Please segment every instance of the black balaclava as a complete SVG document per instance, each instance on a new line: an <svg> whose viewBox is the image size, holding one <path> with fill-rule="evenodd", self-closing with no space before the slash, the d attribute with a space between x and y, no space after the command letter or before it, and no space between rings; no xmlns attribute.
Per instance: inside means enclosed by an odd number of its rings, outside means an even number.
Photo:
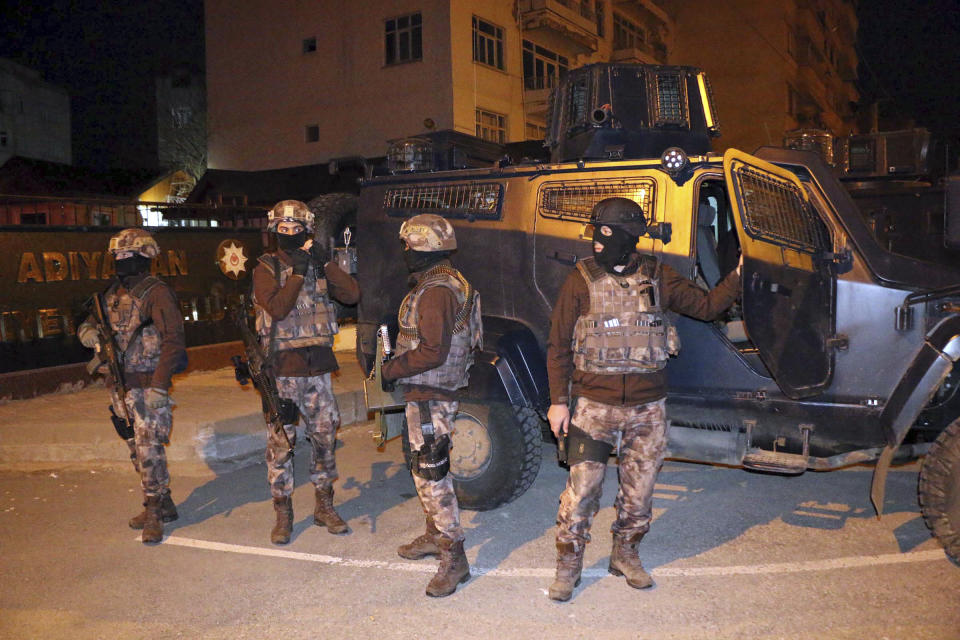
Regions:
<svg viewBox="0 0 960 640"><path fill-rule="evenodd" d="M286 252L291 252L303 246L307 239L307 233L305 230L291 235L283 234L279 233L275 233L277 240L277 244L278 248Z"/></svg>
<svg viewBox="0 0 960 640"><path fill-rule="evenodd" d="M145 273L149 268L151 264L151 259L136 253L135 255L131 257L115 261L115 266L116 276L121 280Z"/></svg>
<svg viewBox="0 0 960 640"><path fill-rule="evenodd" d="M449 251L415 251L411 249L405 249L403 252L403 258L409 272L412 273L423 271L451 255Z"/></svg>
<svg viewBox="0 0 960 640"><path fill-rule="evenodd" d="M622 268L618 271L615 267L630 266L631 255L634 251L639 238L615 225L596 225L593 241L602 245L602 250L598 251L594 247L594 255L597 263L601 265L608 273L621 275L628 275L628 270ZM612 233L608 236L601 232L601 227L608 227Z"/></svg>

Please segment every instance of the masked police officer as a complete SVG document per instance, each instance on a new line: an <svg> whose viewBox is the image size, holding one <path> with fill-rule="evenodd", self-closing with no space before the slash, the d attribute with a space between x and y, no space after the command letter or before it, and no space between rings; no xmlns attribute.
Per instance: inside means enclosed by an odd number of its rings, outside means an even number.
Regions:
<svg viewBox="0 0 960 640"><path fill-rule="evenodd" d="M276 376L279 397L294 401L305 422L305 436L311 444L311 481L315 487L314 522L334 534L348 534L349 528L333 508L333 483L338 477L335 461L335 444L340 415L331 384L331 375L338 367L332 348L334 335L339 332L332 297L347 305L357 303L360 293L356 281L333 262L326 262L323 249L310 238L314 225L314 215L303 202L284 200L275 205L268 214L268 228L276 235L277 251L262 255L253 273L253 299L256 306L256 322L261 344ZM283 544L289 543L292 527L293 458L286 453L296 442L296 424L283 426L287 436L270 429L266 453L269 484L277 521L271 532L271 543Z"/></svg>
<svg viewBox="0 0 960 640"><path fill-rule="evenodd" d="M585 544L590 540L589 529L598 508L608 456L616 448L619 456L619 489L615 502L616 518L612 526L613 544L608 571L625 578L629 586L640 589L654 584L638 558L637 545L650 527L653 486L664 457L666 441L665 378L663 370L670 355L678 353L679 339L665 311L670 310L704 320L712 319L734 302L739 290L739 268L729 274L709 293L653 256L636 252L637 241L647 230L642 208L633 200L617 197L601 200L592 211L594 257L580 261L563 284L552 314L547 356L551 401L548 417L553 435L567 434L569 477L558 510L556 543L558 555L555 581L548 587L551 600L568 601L580 579Z"/></svg>
<svg viewBox="0 0 960 640"><path fill-rule="evenodd" d="M159 543L163 536L163 523L178 519L178 513L170 495L165 445L169 443L172 421L169 391L172 375L187 366L183 323L178 302L171 287L149 273L152 259L159 254L159 246L148 231L131 227L110 238L109 250L115 260L116 278L104 294L105 315L114 333L127 391L123 399L114 387L110 393L115 415L133 420L133 437L127 439L134 467L140 476L145 510L128 522L132 529L142 529L141 541L148 544ZM84 347L97 348L99 339L94 316L89 316L78 329L77 334Z"/></svg>
<svg viewBox="0 0 960 640"><path fill-rule="evenodd" d="M401 226L400 235L404 260L412 276L413 288L404 299L399 310L399 330L395 357L382 366L382 376L385 381L397 380L403 385L413 478L426 518L426 533L398 549L399 556L410 559L440 556L440 566L426 588L427 596L441 597L453 594L458 585L468 580L470 570L464 551L464 533L460 524L459 509L449 470L450 436L459 404L455 391L467 384L469 368L473 361L473 351L481 347L482 335L479 294L447 258L457 246L453 228L448 221L438 215L421 214L412 217Z"/></svg>

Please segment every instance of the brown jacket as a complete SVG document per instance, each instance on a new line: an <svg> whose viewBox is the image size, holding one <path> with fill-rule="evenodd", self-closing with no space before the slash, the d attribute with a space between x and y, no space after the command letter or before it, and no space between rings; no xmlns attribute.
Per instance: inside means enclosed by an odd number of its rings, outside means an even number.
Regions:
<svg viewBox="0 0 960 640"><path fill-rule="evenodd" d="M612 405L637 405L658 400L666 395L665 371L630 374L593 374L574 369L573 363L572 340L574 328L579 316L589 312L590 304L587 282L575 268L563 284L551 317L551 328L547 345L547 366L552 404L567 404L571 397L582 397ZM662 308L704 320L712 320L733 303L739 293L739 276L735 270L727 275L715 288L708 292L664 263L659 282Z"/></svg>
<svg viewBox="0 0 960 640"><path fill-rule="evenodd" d="M281 320L289 314L294 307L305 278L298 275L291 275L286 281L284 286L280 287L277 278L262 264L258 264L253 273L253 286L255 299L274 320ZM275 375L286 377L303 377L319 375L337 370L338 365L331 346L312 346L281 351L274 355ZM345 272L335 262L327 262L324 269L330 295L343 304L354 304L359 301L360 293L359 286L354 278ZM291 261L285 252L279 251L275 254L283 264L289 266Z"/></svg>
<svg viewBox="0 0 960 640"><path fill-rule="evenodd" d="M385 363L382 369L382 376L388 381L412 376L442 365L445 361L449 352L459 304L453 291L443 286L433 286L423 292L418 308L417 327L420 339L417 348L406 352ZM404 397L408 401L441 400L454 400L457 394L448 390L418 385L406 385ZM422 272L412 276L416 281L422 276Z"/></svg>

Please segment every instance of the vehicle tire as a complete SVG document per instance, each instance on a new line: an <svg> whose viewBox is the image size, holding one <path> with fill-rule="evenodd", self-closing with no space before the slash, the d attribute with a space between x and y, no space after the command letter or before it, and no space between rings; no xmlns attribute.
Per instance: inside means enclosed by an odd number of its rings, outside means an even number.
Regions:
<svg viewBox="0 0 960 640"><path fill-rule="evenodd" d="M937 438L923 462L919 476L918 494L922 514L926 524L945 549L946 553L953 563L960 566L960 417L951 423Z"/></svg>
<svg viewBox="0 0 960 640"><path fill-rule="evenodd" d="M486 405L463 402L460 406L456 419L451 451L451 471L460 508L479 511L490 510L517 499L531 486L539 471L542 453L540 419L533 409L496 402ZM410 455L406 423L404 423L402 441L405 460L409 467Z"/></svg>
<svg viewBox="0 0 960 640"><path fill-rule="evenodd" d="M324 239L326 246L329 246L329 238L333 237L339 247L343 242L342 235L343 229L349 226L355 227L358 204L358 197L350 193L331 193L318 196L306 203L315 216L314 239Z"/></svg>

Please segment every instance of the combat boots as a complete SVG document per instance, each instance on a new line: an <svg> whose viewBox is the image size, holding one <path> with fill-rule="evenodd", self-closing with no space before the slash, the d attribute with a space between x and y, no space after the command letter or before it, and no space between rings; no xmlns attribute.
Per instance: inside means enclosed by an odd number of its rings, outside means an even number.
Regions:
<svg viewBox="0 0 960 640"><path fill-rule="evenodd" d="M548 591L549 598L562 602L566 602L571 598L574 588L580 584L584 552L584 545L572 542L562 543L557 541L557 565L555 578Z"/></svg>
<svg viewBox="0 0 960 640"><path fill-rule="evenodd" d="M440 553L440 564L438 570L427 586L426 595L433 597L443 597L453 594L456 590L458 585L467 581L470 576L469 565L464 552L462 540L456 541L441 535L436 538Z"/></svg>
<svg viewBox="0 0 960 640"><path fill-rule="evenodd" d="M169 489L164 489L160 506L160 516L163 523L174 521L178 519L178 513L175 504L172 500ZM144 528L144 523L147 516L145 508L143 511L129 520L128 524L131 529L140 530Z"/></svg>
<svg viewBox="0 0 960 640"><path fill-rule="evenodd" d="M345 534L349 532L349 528L346 522L338 515L333 506L333 489L331 485L322 489L316 487L316 504L314 518L315 525L326 526L330 534Z"/></svg>
<svg viewBox="0 0 960 640"><path fill-rule="evenodd" d="M440 531L436 527L432 517L427 516L426 521L426 532L409 543L399 546L397 550L398 555L403 558L413 560L418 560L430 556L440 556L440 548L437 543L437 539L440 535Z"/></svg>
<svg viewBox="0 0 960 640"><path fill-rule="evenodd" d="M287 544L291 537L293 518L293 512L292 501L289 495L284 497L273 498L273 506L276 513L276 523L271 532L271 542L278 545Z"/></svg>
<svg viewBox="0 0 960 640"><path fill-rule="evenodd" d="M144 513L145 515L142 529L141 538L142 543L147 544L155 544L161 542L163 537L163 523L161 517L161 508L162 496L147 496L144 505L145 508Z"/></svg>
<svg viewBox="0 0 960 640"><path fill-rule="evenodd" d="M638 555L637 547L644 534L622 535L613 534L613 545L608 570L612 574L616 576L625 576L628 585L637 589L644 589L653 586L653 579L643 568Z"/></svg>

